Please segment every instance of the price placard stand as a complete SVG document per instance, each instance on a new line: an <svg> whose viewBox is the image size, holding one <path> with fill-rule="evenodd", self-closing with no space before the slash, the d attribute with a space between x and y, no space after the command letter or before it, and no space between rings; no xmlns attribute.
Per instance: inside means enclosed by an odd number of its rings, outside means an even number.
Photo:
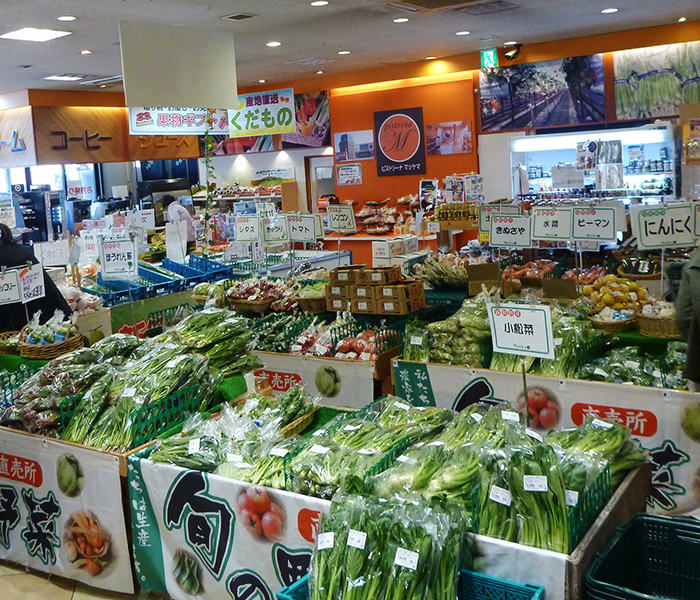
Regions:
<svg viewBox="0 0 700 600"><path fill-rule="evenodd" d="M132 316L132 322L134 330L134 335L138 338L139 336L137 326L137 318L136 318L132 292L130 280L126 279L129 300ZM104 236L99 234L98 239L99 243L102 247L104 244ZM135 237L134 232L129 232L128 236L133 244Z"/></svg>

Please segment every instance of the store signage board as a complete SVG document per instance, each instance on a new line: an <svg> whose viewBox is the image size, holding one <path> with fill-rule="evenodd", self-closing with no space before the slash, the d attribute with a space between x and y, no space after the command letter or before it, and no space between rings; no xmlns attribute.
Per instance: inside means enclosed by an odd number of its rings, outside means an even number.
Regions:
<svg viewBox="0 0 700 600"><path fill-rule="evenodd" d="M0 206L0 223L4 224L11 228L11 229L16 227L16 219L15 208L11 205Z"/></svg>
<svg viewBox="0 0 700 600"><path fill-rule="evenodd" d="M129 107L129 127L131 135L204 135L207 129L207 119L209 115L209 110L205 108L151 107ZM229 134L227 110L217 109L212 116L214 120L210 132L214 135Z"/></svg>
<svg viewBox="0 0 700 600"><path fill-rule="evenodd" d="M44 267L55 266L64 266L69 264L69 255L70 251L69 242L66 238L66 240L59 240L51 242L46 242L34 244L33 248L36 257Z"/></svg>
<svg viewBox="0 0 700 600"><path fill-rule="evenodd" d="M105 238L99 246L100 258L102 268L101 275L104 280L128 280L137 278L138 258L134 242L130 239Z"/></svg>
<svg viewBox="0 0 700 600"><path fill-rule="evenodd" d="M550 306L540 305L532 307L528 305L509 303L504 303L498 306L492 304L488 306L494 351L513 355L528 356L550 359L555 359L551 312Z"/></svg>
<svg viewBox="0 0 700 600"><path fill-rule="evenodd" d="M289 239L293 242L300 242L313 243L316 239L316 219L314 215L290 215L286 217L289 229Z"/></svg>
<svg viewBox="0 0 700 600"><path fill-rule="evenodd" d="M494 215L506 214L511 215L517 215L521 212L517 206L485 205L481 205L479 208L479 228L481 232L488 233L490 232L490 227L491 217Z"/></svg>
<svg viewBox="0 0 700 600"><path fill-rule="evenodd" d="M277 211L275 203L271 202L257 202L256 205L256 214L259 218L264 219L272 218L277 215Z"/></svg>
<svg viewBox="0 0 700 600"><path fill-rule="evenodd" d="M481 50L481 69L491 69L496 68L499 66L497 50L493 49Z"/></svg>
<svg viewBox="0 0 700 600"><path fill-rule="evenodd" d="M19 283L21 300L23 304L41 298L45 297L44 272L41 265L33 265L30 267L26 267L19 270Z"/></svg>
<svg viewBox="0 0 700 600"><path fill-rule="evenodd" d="M579 189L584 187L584 177L585 171L577 169L577 166L563 167L553 166L551 170L552 174L552 188L559 189Z"/></svg>
<svg viewBox="0 0 700 600"><path fill-rule="evenodd" d="M251 182L259 182L271 179L280 179L286 182L291 182L295 181L295 169L292 165L291 167L279 167L264 169L256 169L251 178Z"/></svg>
<svg viewBox="0 0 700 600"><path fill-rule="evenodd" d="M229 134L231 138L287 133L292 133L296 131L294 93L292 88L261 92L251 94L239 95L237 108L228 111L229 127Z"/></svg>
<svg viewBox="0 0 700 600"><path fill-rule="evenodd" d="M239 215L236 219L235 229L236 233L236 241L256 241L260 239L260 225L258 217L241 216Z"/></svg>
<svg viewBox="0 0 700 600"><path fill-rule="evenodd" d="M145 210L136 210L127 212L125 222L127 226L133 226L140 227L147 231L151 231L155 229L155 209L147 209Z"/></svg>
<svg viewBox="0 0 700 600"><path fill-rule="evenodd" d="M555 208L533 208L532 213L532 238L535 240L570 240L572 233L572 210L563 208L559 209Z"/></svg>
<svg viewBox="0 0 700 600"><path fill-rule="evenodd" d="M531 216L500 216L493 216L491 220L490 240L490 244L495 247L524 248L528 248L532 246L532 240L531 235L532 231Z"/></svg>
<svg viewBox="0 0 700 600"><path fill-rule="evenodd" d="M637 239L638 248L642 250L674 247L691 246L695 244L695 227L693 206L689 203L673 203L664 205L635 205L630 207L630 217L632 225L632 233Z"/></svg>
<svg viewBox="0 0 700 600"><path fill-rule="evenodd" d="M263 239L265 243L281 243L289 241L289 233L287 219L286 215L279 215L268 219L263 219Z"/></svg>
<svg viewBox="0 0 700 600"><path fill-rule="evenodd" d="M356 229L354 213L353 209L351 205L336 205L334 206L328 206L327 210L329 218L330 229L337 232L353 231Z"/></svg>
<svg viewBox="0 0 700 600"><path fill-rule="evenodd" d="M336 165L336 179L337 185L362 185L362 163L349 163L351 164Z"/></svg>
<svg viewBox="0 0 700 600"><path fill-rule="evenodd" d="M96 238L94 234L83 231L78 239L78 240L82 247L82 254L86 261L92 262L94 258L97 259L99 255Z"/></svg>
<svg viewBox="0 0 700 600"><path fill-rule="evenodd" d="M616 222L616 212L614 208L602 208L598 207L592 208L574 208L573 213L573 220L572 239L579 240L615 241L617 233Z"/></svg>
<svg viewBox="0 0 700 600"><path fill-rule="evenodd" d="M16 303L21 301L20 288L18 274L18 270L8 270L10 271L0 272L0 305Z"/></svg>

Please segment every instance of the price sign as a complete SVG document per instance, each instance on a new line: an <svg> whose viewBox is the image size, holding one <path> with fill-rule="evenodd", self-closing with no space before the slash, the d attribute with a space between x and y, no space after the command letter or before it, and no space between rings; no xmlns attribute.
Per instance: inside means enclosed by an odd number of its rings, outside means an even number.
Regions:
<svg viewBox="0 0 700 600"><path fill-rule="evenodd" d="M585 240L612 241L616 240L616 216L614 208L575 208L573 212L573 217L572 238L575 240Z"/></svg>
<svg viewBox="0 0 700 600"><path fill-rule="evenodd" d="M89 230L99 229L100 225L100 221L98 220L82 220L83 230L91 231Z"/></svg>
<svg viewBox="0 0 700 600"><path fill-rule="evenodd" d="M18 271L14 270L0 273L0 305L20 302L21 298L20 293L20 288L18 276Z"/></svg>
<svg viewBox="0 0 700 600"><path fill-rule="evenodd" d="M263 219L263 238L266 243L274 243L289 242L289 233L287 225L287 218L283 214L275 217Z"/></svg>
<svg viewBox="0 0 700 600"><path fill-rule="evenodd" d="M6 206L0 206L0 223L7 225L11 229L16 227L16 216L14 207L11 204Z"/></svg>
<svg viewBox="0 0 700 600"><path fill-rule="evenodd" d="M513 247L528 248L532 246L531 229L531 218L528 216L493 216L491 219L490 244L495 247Z"/></svg>
<svg viewBox="0 0 700 600"><path fill-rule="evenodd" d="M99 255L97 245L96 237L90 233L81 232L81 236L78 239L82 247L82 254L87 262L91 262L97 259Z"/></svg>
<svg viewBox="0 0 700 600"><path fill-rule="evenodd" d="M428 221L427 224L427 231L430 233L439 233L441 229L440 224L439 222L433 221Z"/></svg>
<svg viewBox="0 0 700 600"><path fill-rule="evenodd" d="M638 246L640 250L674 247L690 246L695 244L695 233L697 225L694 220L697 211L693 211L692 203L673 203L665 205L636 205L630 207L630 215L633 235L637 237Z"/></svg>
<svg viewBox="0 0 700 600"><path fill-rule="evenodd" d="M236 219L235 228L237 241L256 241L260 238L259 221L258 217L246 217L238 215Z"/></svg>
<svg viewBox="0 0 700 600"><path fill-rule="evenodd" d="M293 242L315 242L316 236L316 219L314 215L288 215L287 219L289 230L289 239Z"/></svg>
<svg viewBox="0 0 700 600"><path fill-rule="evenodd" d="M490 224L492 216L504 214L513 215L519 215L520 212L517 206L485 205L480 206L479 227L480 231L486 233L490 233Z"/></svg>
<svg viewBox="0 0 700 600"><path fill-rule="evenodd" d="M140 210L132 211L127 213L126 224L129 226L133 226L142 228L146 231L155 230L155 209L148 209L146 210Z"/></svg>
<svg viewBox="0 0 700 600"><path fill-rule="evenodd" d="M523 356L531 356L543 358L554 359L554 346L550 306L537 306L533 308L527 305L504 303L499 306L489 305L490 324L494 351Z"/></svg>
<svg viewBox="0 0 700 600"><path fill-rule="evenodd" d="M333 206L328 206L327 210L329 218L330 229L334 231L353 231L356 229L353 209L351 205L337 205Z"/></svg>
<svg viewBox="0 0 700 600"><path fill-rule="evenodd" d="M316 223L316 238L319 239L323 238L325 232L324 225L324 221L322 216L318 214L314 215Z"/></svg>
<svg viewBox="0 0 700 600"><path fill-rule="evenodd" d="M570 240L572 233L572 211L568 209L542 208L534 208L532 212L532 238L536 240Z"/></svg>
<svg viewBox="0 0 700 600"><path fill-rule="evenodd" d="M34 266L22 268L19 272L19 279L21 300L23 304L41 298L45 297L44 275L42 265L32 265Z"/></svg>
<svg viewBox="0 0 700 600"><path fill-rule="evenodd" d="M132 279L136 278L137 274L138 261L134 242L126 239L105 239L103 244L100 247L100 260L102 267L102 278L106 280L119 280Z"/></svg>
<svg viewBox="0 0 700 600"><path fill-rule="evenodd" d="M256 205L256 213L258 217L262 219L271 218L275 217L277 213L276 207L275 203L269 202L257 202Z"/></svg>
<svg viewBox="0 0 700 600"><path fill-rule="evenodd" d="M69 254L70 250L68 240L58 240L58 241L39 243L34 245L34 252L36 257L44 267L53 266L64 266L69 264Z"/></svg>
<svg viewBox="0 0 700 600"><path fill-rule="evenodd" d="M226 235L227 241L231 242L236 240L235 224L236 222L236 215L228 212L225 216L226 222Z"/></svg>

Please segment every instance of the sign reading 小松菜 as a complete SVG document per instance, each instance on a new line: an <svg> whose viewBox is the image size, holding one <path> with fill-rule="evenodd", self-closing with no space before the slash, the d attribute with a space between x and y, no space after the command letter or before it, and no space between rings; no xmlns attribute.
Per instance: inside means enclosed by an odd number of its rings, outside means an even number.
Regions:
<svg viewBox="0 0 700 600"><path fill-rule="evenodd" d="M549 306L539 305L532 307L528 305L510 303L498 305L489 305L489 314L494 352L551 359L555 359L551 312Z"/></svg>

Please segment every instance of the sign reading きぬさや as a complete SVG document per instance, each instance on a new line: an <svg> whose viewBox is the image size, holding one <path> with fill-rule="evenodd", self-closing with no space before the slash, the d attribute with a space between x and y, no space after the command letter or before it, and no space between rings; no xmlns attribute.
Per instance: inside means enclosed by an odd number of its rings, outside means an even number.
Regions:
<svg viewBox="0 0 700 600"><path fill-rule="evenodd" d="M238 96L238 108L228 111L230 137L234 138L286 133L290 133L296 130L293 89L287 89L248 94Z"/></svg>
<svg viewBox="0 0 700 600"><path fill-rule="evenodd" d="M392 176L426 174L426 158L422 108L405 109L375 112L374 116L377 156L377 172L379 177Z"/></svg>

